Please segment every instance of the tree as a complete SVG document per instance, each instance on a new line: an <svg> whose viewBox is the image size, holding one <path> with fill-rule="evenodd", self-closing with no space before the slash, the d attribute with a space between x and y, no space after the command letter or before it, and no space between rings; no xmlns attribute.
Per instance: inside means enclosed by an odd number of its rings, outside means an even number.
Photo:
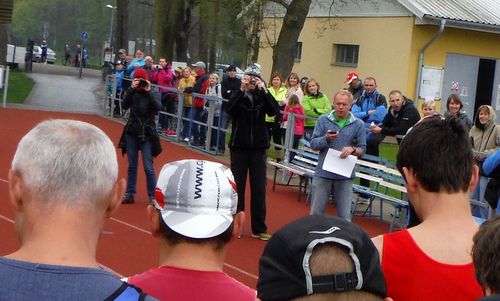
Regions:
<svg viewBox="0 0 500 301"><path fill-rule="evenodd" d="M119 49L121 48L128 49L128 0L117 0L117 24L116 29L117 27L116 34L116 48ZM162 1L157 1L160 2Z"/></svg>
<svg viewBox="0 0 500 301"><path fill-rule="evenodd" d="M264 0L254 0L247 4L246 1L242 0L241 2L242 8L241 12L237 16L238 19L243 17L245 27L246 39L246 45L245 49L246 53L246 66L251 64L257 62L259 52L260 44L260 33L262 25L263 15L263 8Z"/></svg>
<svg viewBox="0 0 500 301"><path fill-rule="evenodd" d="M184 62L188 60L188 50L189 40L191 29L192 11L195 1L190 0L188 1L182 1L181 5L178 6L177 15L177 20L175 34L175 42L176 56L177 60Z"/></svg>
<svg viewBox="0 0 500 301"><path fill-rule="evenodd" d="M215 19L213 22L211 38L209 44L210 42L210 54L209 58L210 68L210 72L214 71L215 70L215 66L217 53L217 43L218 39L217 38L219 34L220 16L220 14L221 0L215 0L214 11L214 15Z"/></svg>
<svg viewBox="0 0 500 301"><path fill-rule="evenodd" d="M273 47L273 65L271 70L274 72L279 72L282 74L289 74L293 67L298 38L304 25L309 9L312 0L292 0L288 5L285 1L273 0L272 1L280 4L286 8L286 13L283 19L283 23L279 35L277 43Z"/></svg>
<svg viewBox="0 0 500 301"><path fill-rule="evenodd" d="M180 7L184 7L184 0L171 0L169 1L155 1L155 20L156 52L158 57L165 57L168 61L172 61L174 57L174 51L175 33L178 21Z"/></svg>

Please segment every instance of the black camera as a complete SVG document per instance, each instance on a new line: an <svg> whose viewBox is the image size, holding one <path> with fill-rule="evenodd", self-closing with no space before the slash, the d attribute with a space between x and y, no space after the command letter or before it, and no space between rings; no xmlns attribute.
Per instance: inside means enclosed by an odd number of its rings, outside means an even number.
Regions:
<svg viewBox="0 0 500 301"><path fill-rule="evenodd" d="M250 83L253 85L256 85L257 81L255 77L253 77L250 79Z"/></svg>
<svg viewBox="0 0 500 301"><path fill-rule="evenodd" d="M138 86L138 87L142 88L146 88L148 86L148 82L146 80L142 79L140 79Z"/></svg>

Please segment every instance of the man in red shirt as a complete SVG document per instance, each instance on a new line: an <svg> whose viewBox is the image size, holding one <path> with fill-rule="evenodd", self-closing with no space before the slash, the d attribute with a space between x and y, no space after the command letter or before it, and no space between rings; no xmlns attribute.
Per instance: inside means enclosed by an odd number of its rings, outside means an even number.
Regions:
<svg viewBox="0 0 500 301"><path fill-rule="evenodd" d="M223 272L223 267L227 244L233 236L240 232L242 221L239 215L235 215L237 204L236 186L230 169L219 163L200 160L181 160L164 165L160 173L156 188L154 206L148 206L149 221L152 234L159 239L160 266L140 274L128 278L128 282L133 284L149 294L161 300L210 300L227 301L231 300L254 301L256 297L255 291L232 278Z"/></svg>
<svg viewBox="0 0 500 301"><path fill-rule="evenodd" d="M473 190L478 180L478 168L473 162L472 151L467 131L455 117L447 119L437 115L421 120L402 140L397 158L397 167L405 179L409 199L421 221L417 226L394 233L376 237L373 240L379 251L387 286L387 294L398 301L417 300L475 300L482 296L482 291L474 276L474 269L470 253L473 245L473 236L479 229L471 214L469 193Z"/></svg>

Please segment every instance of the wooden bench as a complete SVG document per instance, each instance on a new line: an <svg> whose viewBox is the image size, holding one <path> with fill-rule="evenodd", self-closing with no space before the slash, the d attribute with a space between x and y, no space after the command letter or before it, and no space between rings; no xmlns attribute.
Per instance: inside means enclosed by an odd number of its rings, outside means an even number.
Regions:
<svg viewBox="0 0 500 301"><path fill-rule="evenodd" d="M393 206L393 210L390 223L390 232L397 226L401 228L407 224L396 223L408 205L405 183L399 171L395 168L395 164L386 159L367 155L362 158L357 160L355 171L356 178L365 179L373 183L370 187L365 187L358 184L353 184L353 193L368 195L370 201L367 208L363 211L358 211L363 215L369 213L372 217L373 200L380 199L380 212L379 217L383 220L383 202L388 203ZM278 185L299 187L299 191L298 200L304 195L308 198L307 189L314 175L314 172L318 162L318 154L306 149L299 151L291 162L277 162L268 160L268 164L275 167L273 181L273 192ZM289 172L290 175L285 183L277 183L278 169ZM358 205L358 198L354 198L352 206L352 214L357 213L356 209ZM299 175L299 183L295 185L290 183L293 174Z"/></svg>
<svg viewBox="0 0 500 301"><path fill-rule="evenodd" d="M393 162L387 162L388 165L377 163L373 161L384 162L377 157L369 156L365 156L357 161L355 171L356 178L365 179L373 183L370 188L357 184L353 184L353 192L369 196L369 203L367 207L362 213L362 216L369 212L372 217L373 200L380 199L379 216L382 221L383 218L383 207L384 203L388 203L394 207L391 216L390 229L391 233L396 225L399 228L403 228L407 225L408 221L407 211L409 206L405 182L398 170L392 167ZM358 205L358 198L353 200L352 213L355 214L357 213L356 209ZM402 214L406 215L404 221L396 224L397 220L402 218Z"/></svg>
<svg viewBox="0 0 500 301"><path fill-rule="evenodd" d="M317 161L317 154L309 154L305 150L304 152L296 154L294 159L290 162L280 161L282 162L277 162L270 160L266 161L269 165L274 166L273 184L272 188L274 192L276 186L290 186L299 188L298 200L301 200L302 195L306 196L306 202L308 199L307 189L312 178L314 174ZM282 170L285 172L289 173L286 183L281 183L277 181L278 174L278 170ZM299 178L299 184L291 184L291 182L293 175L297 175Z"/></svg>

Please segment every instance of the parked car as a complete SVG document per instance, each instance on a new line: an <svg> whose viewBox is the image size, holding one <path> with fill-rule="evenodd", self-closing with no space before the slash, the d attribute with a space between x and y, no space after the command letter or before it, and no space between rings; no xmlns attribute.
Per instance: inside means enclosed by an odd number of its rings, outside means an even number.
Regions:
<svg viewBox="0 0 500 301"><path fill-rule="evenodd" d="M36 45L33 48L33 56L32 61L35 62L41 62L42 50L40 46ZM56 59L56 55L54 51L50 48L48 48L47 51L47 63L51 64L55 63Z"/></svg>

